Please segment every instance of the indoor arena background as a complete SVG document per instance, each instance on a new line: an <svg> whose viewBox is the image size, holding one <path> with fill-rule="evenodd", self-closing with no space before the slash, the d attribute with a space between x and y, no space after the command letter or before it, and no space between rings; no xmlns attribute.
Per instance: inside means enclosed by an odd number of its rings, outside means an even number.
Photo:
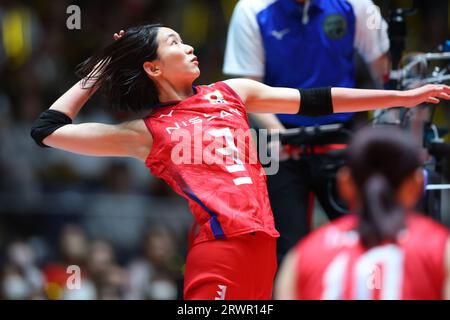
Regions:
<svg viewBox="0 0 450 320"><path fill-rule="evenodd" d="M151 177L147 169L135 160L83 157L56 150L43 150L36 146L29 133L31 122L77 80L74 74L74 67L101 46L113 41L113 34L121 29L147 22L160 22L179 31L185 42L193 46L202 65L202 76L196 83L209 83L223 79L222 64L228 23L236 0L128 0L92 1L42 0L28 1L0 0L0 264L0 297L4 299L176 299L182 296L183 267L186 250L187 236L192 220L186 201L169 190L162 182ZM405 51L433 51L449 37L449 4L447 0L421 1L418 13L408 18L408 36ZM109 112L101 95L97 94L80 113L78 121L120 122L126 115ZM69 264L81 267L83 285L81 290L67 290L66 285ZM66 8L73 4L81 7L81 29L68 30ZM443 223L450 224L449 190L442 193ZM440 108L434 120L442 126L449 126L450 108ZM360 65L357 87L371 87L368 72ZM388 10L387 1L376 1L386 19ZM319 211L315 213L315 224L320 226L325 220Z"/></svg>

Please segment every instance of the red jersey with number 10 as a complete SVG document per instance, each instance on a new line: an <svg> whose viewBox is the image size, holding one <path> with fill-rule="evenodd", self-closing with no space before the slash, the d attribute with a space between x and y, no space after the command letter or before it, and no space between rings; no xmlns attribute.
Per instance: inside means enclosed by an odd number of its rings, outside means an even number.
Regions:
<svg viewBox="0 0 450 320"><path fill-rule="evenodd" d="M194 95L179 102L170 103L155 109L153 113L144 120L153 137L153 146L146 162L152 173L166 182L179 194L188 199L190 208L200 229L193 243L234 236L257 231L262 231L274 237L279 235L275 228L267 191L265 174L258 160L250 133L245 106L238 95L225 83L219 82L208 86L196 86Z"/></svg>
<svg viewBox="0 0 450 320"><path fill-rule="evenodd" d="M411 300L438 299L442 298L446 273L445 268L445 249L449 236L448 230L443 226L422 215L411 213L407 215L405 231L400 235L398 244L388 243L374 247L368 250L362 246L355 228L357 224L357 217L352 215L341 218L321 228L303 239L295 249L297 259L296 266L298 299L329 300L342 299L363 300Z"/></svg>

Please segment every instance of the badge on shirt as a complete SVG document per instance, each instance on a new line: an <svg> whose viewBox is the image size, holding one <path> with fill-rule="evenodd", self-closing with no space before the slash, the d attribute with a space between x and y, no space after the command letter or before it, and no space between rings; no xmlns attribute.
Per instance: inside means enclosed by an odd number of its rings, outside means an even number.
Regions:
<svg viewBox="0 0 450 320"><path fill-rule="evenodd" d="M334 40L338 40L340 39L346 34L347 30L347 22L345 18L340 14L332 14L328 16L324 20L323 24L323 28L326 34L330 39Z"/></svg>
<svg viewBox="0 0 450 320"><path fill-rule="evenodd" d="M224 98L222 94L219 90L216 90L203 96L212 104L223 104L228 103Z"/></svg>

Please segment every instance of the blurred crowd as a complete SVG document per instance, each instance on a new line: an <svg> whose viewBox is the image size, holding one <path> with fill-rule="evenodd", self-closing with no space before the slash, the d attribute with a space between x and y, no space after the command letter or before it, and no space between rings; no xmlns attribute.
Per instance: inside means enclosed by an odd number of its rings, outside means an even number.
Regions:
<svg viewBox="0 0 450 320"><path fill-rule="evenodd" d="M169 228L162 225L156 225L151 228L144 237L140 253L132 256L123 263L116 249L110 242L98 239L93 240L89 238L80 226L73 224L68 224L62 228L57 244L56 255L52 256L48 245L41 234L25 240L14 240L8 244L2 264L1 285L1 299L8 299L109 299L179 299L182 295L182 273L183 261L176 238Z"/></svg>
<svg viewBox="0 0 450 320"><path fill-rule="evenodd" d="M135 25L158 22L174 27L183 34L185 41L195 46L202 58L203 72L201 81L216 81L221 75L221 62L224 43L214 32L225 34L228 20L236 1L169 1L127 0L97 1L39 0L33 1L1 0L0 6L0 297L6 299L180 299L187 232L192 219L185 201L174 195L161 181L154 179L143 165L135 160L85 157L69 154L55 150L42 150L30 139L29 128L35 117L77 81L74 72L75 66L113 39L114 32ZM110 112L101 95L97 94L83 109L76 121L116 123L125 119L130 115ZM81 29L68 30L66 23L73 12L66 11L71 4L80 7ZM81 289L69 290L65 283L71 279L71 265L80 267ZM206 46L207 41L215 46Z"/></svg>
<svg viewBox="0 0 450 320"><path fill-rule="evenodd" d="M208 83L222 79L221 71L227 25L236 0L173 0L167 1L145 0L76 1L62 0L1 0L0 5L0 298L7 299L172 299L181 298L183 268L188 230L192 220L185 201L171 192L161 181L154 179L143 165L134 160L84 157L53 150L40 150L29 136L30 125L39 113L50 106L61 94L77 81L73 71L75 66L102 46L112 41L112 35L121 29L147 22L160 22L179 31L185 42L194 46L202 67L202 74L199 83ZM114 123L124 120L131 115L111 113L99 93L85 107L76 121ZM70 14L65 11L69 5L78 5L81 10L81 29L69 30L65 23ZM82 289L69 289L67 283L74 274L69 266L79 266ZM429 34L439 36L440 29Z"/></svg>

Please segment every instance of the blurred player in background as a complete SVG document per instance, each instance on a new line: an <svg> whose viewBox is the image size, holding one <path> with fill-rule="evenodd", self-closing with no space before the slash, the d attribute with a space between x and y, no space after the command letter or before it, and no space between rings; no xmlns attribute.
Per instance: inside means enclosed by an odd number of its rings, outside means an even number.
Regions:
<svg viewBox="0 0 450 320"><path fill-rule="evenodd" d="M424 180L419 151L412 138L398 129L386 128L372 128L359 132L351 145L348 157L348 167L341 169L338 176L338 182L342 196L350 203L354 214L339 219L317 230L305 238L289 253L280 270L276 288L276 298L282 299L450 299L450 241L448 229L421 214L411 211L423 193Z"/></svg>

